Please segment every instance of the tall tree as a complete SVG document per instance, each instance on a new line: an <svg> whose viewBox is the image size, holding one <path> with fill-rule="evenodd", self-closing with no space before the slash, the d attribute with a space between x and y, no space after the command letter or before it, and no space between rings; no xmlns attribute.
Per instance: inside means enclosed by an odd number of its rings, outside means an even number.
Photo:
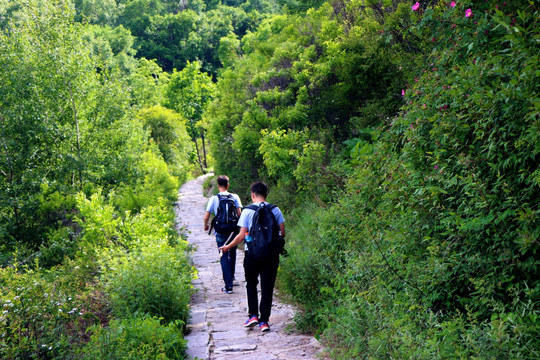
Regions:
<svg viewBox="0 0 540 360"><path fill-rule="evenodd" d="M130 113L128 93L119 75L98 57L93 57L91 49L83 38L83 26L73 22L73 14L66 5L38 0L32 0L23 6L0 33L0 157L0 226L2 237L21 240L34 245L39 243L39 232L35 230L36 220L34 215L41 184L50 184L67 191L77 191L89 183L110 186L126 180L132 172L133 159L138 153L133 150L144 146L145 134L143 130L127 120Z"/></svg>
<svg viewBox="0 0 540 360"><path fill-rule="evenodd" d="M188 62L186 66L182 71L174 71L167 87L165 94L165 106L176 111L188 120L188 130L196 147L197 154L197 160L202 172L205 173L208 166L207 159L206 140L206 130L202 123L202 116L208 105L213 98L215 93L215 85L210 77L207 73L201 72L201 65L197 62Z"/></svg>

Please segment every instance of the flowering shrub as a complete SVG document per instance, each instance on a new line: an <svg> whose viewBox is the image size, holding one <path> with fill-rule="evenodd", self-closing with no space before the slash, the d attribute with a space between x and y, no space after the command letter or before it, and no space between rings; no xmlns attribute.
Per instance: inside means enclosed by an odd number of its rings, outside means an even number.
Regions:
<svg viewBox="0 0 540 360"><path fill-rule="evenodd" d="M400 16L384 26L388 42L419 52L409 63L404 55L402 67L410 67L410 82L401 92L404 102L401 114L373 132L372 142L359 141L350 153L354 171L342 196L332 207L303 210L289 234L289 257L282 264L282 284L306 309L301 325L313 326L332 347L334 358L391 358L438 359L461 358L517 359L538 357L540 283L535 275L540 264L538 259L540 179L540 133L538 91L539 83L537 42L539 11L534 2L450 1L431 6L426 1L399 7L396 11ZM367 144L369 151L361 151Z"/></svg>
<svg viewBox="0 0 540 360"><path fill-rule="evenodd" d="M430 68L424 70L418 82L413 85L405 98L410 103L404 109L403 116L394 123L393 130L402 145L401 158L410 173L409 187L415 191L409 203L433 223L428 230L419 228L414 237L429 245L431 257L446 271L425 285L434 307L472 312L484 320L497 312L515 311L514 301L533 301L539 294L531 293L531 273L536 246L533 240L539 238L538 205L534 199L540 195L538 177L539 136L535 94L538 90L539 78L536 67L538 56L532 40L536 33L537 10L531 5L523 13L518 4L506 5L504 14L491 3L485 2L471 10L468 3L457 4L455 8L426 10L424 17L432 17L416 29L421 33L438 34L438 45L432 48Z"/></svg>
<svg viewBox="0 0 540 360"><path fill-rule="evenodd" d="M43 358L57 358L68 359L75 358L73 349L83 336L87 327L100 322L100 317L103 307L95 300L67 290L57 282L51 282L47 276L31 270L18 271L19 269L8 267L0 270L0 357L4 359Z"/></svg>

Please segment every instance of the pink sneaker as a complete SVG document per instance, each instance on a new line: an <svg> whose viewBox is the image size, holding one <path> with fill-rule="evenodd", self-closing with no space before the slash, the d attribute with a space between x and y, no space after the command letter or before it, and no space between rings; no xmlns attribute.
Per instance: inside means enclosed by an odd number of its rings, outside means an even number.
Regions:
<svg viewBox="0 0 540 360"><path fill-rule="evenodd" d="M270 331L270 328L267 322L260 322L259 325L261 332L266 332Z"/></svg>
<svg viewBox="0 0 540 360"><path fill-rule="evenodd" d="M244 327L251 327L259 323L258 317L256 316L252 316L244 323Z"/></svg>

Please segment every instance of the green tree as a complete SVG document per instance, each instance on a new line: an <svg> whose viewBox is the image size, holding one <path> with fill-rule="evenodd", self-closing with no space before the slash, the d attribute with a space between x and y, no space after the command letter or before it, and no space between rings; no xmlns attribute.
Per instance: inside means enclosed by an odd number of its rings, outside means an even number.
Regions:
<svg viewBox="0 0 540 360"><path fill-rule="evenodd" d="M109 70L119 70L125 75L129 75L134 72L138 65L138 60L134 57L136 52L133 46L135 38L131 35L130 31L125 28L121 25L114 28L108 26L92 25L84 26L84 33L83 38L84 42L88 44L91 50L91 56L98 59L101 63L106 64Z"/></svg>
<svg viewBox="0 0 540 360"><path fill-rule="evenodd" d="M135 71L131 74L127 80L131 89L131 98L133 103L142 107L150 107L162 103L163 99L164 90L169 79L169 74L163 71L155 61L142 58L138 60L138 65Z"/></svg>
<svg viewBox="0 0 540 360"><path fill-rule="evenodd" d="M165 106L174 110L188 120L188 130L196 147L197 161L203 173L205 173L208 166L207 160L206 139L206 130L202 120L202 116L209 103L213 98L215 91L215 86L211 78L208 74L201 72L201 65L197 62L188 62L186 66L182 71L174 71L168 84L165 94Z"/></svg>
<svg viewBox="0 0 540 360"><path fill-rule="evenodd" d="M73 2L75 7L76 15L76 20L80 22L85 21L94 24L106 25L111 26L115 24L118 14L118 8L115 0L74 0Z"/></svg>
<svg viewBox="0 0 540 360"><path fill-rule="evenodd" d="M196 24L198 17L196 13L190 10L186 10L176 14L155 15L149 18L149 23L145 28L143 34L138 35L137 46L139 51L139 55L148 59L155 59L162 68L167 71L171 71L175 68L179 69L183 67L187 60L196 58L197 54L196 49L193 49L193 44L189 40L189 34L192 33L196 34Z"/></svg>
<svg viewBox="0 0 540 360"><path fill-rule="evenodd" d="M192 167L190 160L190 156L193 152L193 144L186 130L186 120L172 110L158 106L149 108L141 109L138 116L143 122L144 126L150 130L150 136L157 145L164 160L172 171L175 176L179 178L182 182L186 180Z"/></svg>
<svg viewBox="0 0 540 360"><path fill-rule="evenodd" d="M127 92L118 75L99 59L92 56L92 50L83 39L84 27L73 22L73 15L65 5L34 0L20 9L0 34L0 143L2 147L0 156L1 220L2 234L9 239L18 239L33 245L40 243L40 232L35 230L39 220L34 218L41 184L48 183L60 189L71 191L81 189L87 184L98 184L110 188L122 181L133 181L134 164L146 140L144 131L128 121L130 114Z"/></svg>
<svg viewBox="0 0 540 360"><path fill-rule="evenodd" d="M381 26L361 11L361 6L345 8L346 14L336 18L333 7L326 5L305 15L277 16L263 23L258 30L243 37L241 42L242 56L235 59L232 53L234 44L230 37L223 39L222 52L235 62L220 74L216 99L209 109L210 135L217 170L233 171L235 178L247 178L242 187L248 188L250 178L262 177L278 185L285 202L296 198L290 195L298 190L322 201L329 201L331 192L343 184L348 168L339 165L339 159L347 147L343 142L360 135L365 130L376 126L390 116L396 114L403 100L399 94L404 75L394 57L396 51L390 51L379 32ZM324 153L320 155L314 149L320 149Z"/></svg>

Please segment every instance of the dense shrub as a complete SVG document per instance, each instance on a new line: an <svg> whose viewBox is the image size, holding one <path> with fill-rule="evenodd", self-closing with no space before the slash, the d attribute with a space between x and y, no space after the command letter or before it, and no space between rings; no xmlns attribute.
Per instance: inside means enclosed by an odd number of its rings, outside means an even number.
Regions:
<svg viewBox="0 0 540 360"><path fill-rule="evenodd" d="M178 183L178 179L169 173L167 165L161 156L151 151L148 151L143 154L140 165L140 176L136 186L124 186L118 190L118 195L114 200L115 204L123 210L129 210L137 212L147 206L154 204L158 198L163 198L173 202L177 197Z"/></svg>
<svg viewBox="0 0 540 360"><path fill-rule="evenodd" d="M387 121L367 139L351 139L350 163L354 169L342 194L333 205L299 212L289 239L289 258L282 263L282 284L305 309L301 324L318 332L332 347L335 358L395 358L440 359L455 358L530 359L539 357L538 348L540 284L537 280L539 224L539 145L537 45L539 11L532 2L521 1L497 5L493 2L459 2L455 4L441 3L433 8L422 5L415 12L408 6L401 8L407 21L417 22L406 38L427 54L419 62L422 66L411 84L403 87L405 105L400 116Z"/></svg>
<svg viewBox="0 0 540 360"><path fill-rule="evenodd" d="M112 320L107 328L96 326L89 342L81 352L81 359L93 360L98 359L152 360L156 359L165 360L169 359L173 360L180 359L184 359L184 352L186 348L186 342L183 338L182 327L173 322L166 326L161 325L159 319L147 317L134 317L121 320Z"/></svg>
<svg viewBox="0 0 540 360"><path fill-rule="evenodd" d="M147 313L153 316L163 318L166 323L176 320L187 321L188 305L192 292L191 280L193 272L185 257L185 249L181 247L172 248L166 243L146 246L138 251L131 252L126 256L115 258L108 264L109 270L105 275L105 279L112 302L112 306L117 316L125 318L134 314Z"/></svg>
<svg viewBox="0 0 540 360"><path fill-rule="evenodd" d="M143 121L145 128L149 129L151 138L156 144L164 160L167 164L172 174L182 183L186 180L193 167L190 161L190 156L193 151L193 145L186 129L186 120L180 115L171 110L158 106L143 109L138 113L139 118Z"/></svg>
<svg viewBox="0 0 540 360"><path fill-rule="evenodd" d="M357 1L334 7L328 2L319 8L301 15L277 16L263 23L256 32L246 35L241 42L243 56L220 74L217 96L204 116L210 121L209 135L217 173L226 173L240 184L239 188L247 190L254 179L263 178L274 186L271 201L280 201L281 206L294 206L299 204L303 197L320 197L322 201L328 201L332 192L343 185L343 176L346 169L334 165L334 157L346 147L343 142L359 134L365 128L376 126L388 117L396 114L403 101L399 95L404 76L394 52L389 49L380 35L372 17L365 17L364 6Z"/></svg>
<svg viewBox="0 0 540 360"><path fill-rule="evenodd" d="M18 359L37 358L50 359L54 358L73 359L77 358L76 350L88 327L106 320L108 313L106 301L98 289L88 289L86 293L82 293L65 281L70 278L62 272L54 272L44 273L37 271L7 267L0 270L0 302L1 306L0 325L0 356L4 359Z"/></svg>

